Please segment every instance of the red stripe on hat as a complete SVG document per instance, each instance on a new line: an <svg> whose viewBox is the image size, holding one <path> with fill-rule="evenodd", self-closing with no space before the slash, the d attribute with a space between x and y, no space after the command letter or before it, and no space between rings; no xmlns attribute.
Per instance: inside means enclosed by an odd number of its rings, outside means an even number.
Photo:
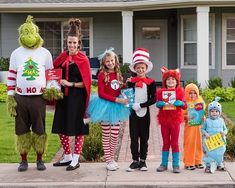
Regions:
<svg viewBox="0 0 235 188"><path fill-rule="evenodd" d="M146 49L144 48L138 48L133 52L135 53L137 51L144 51L148 53L150 52Z"/></svg>
<svg viewBox="0 0 235 188"><path fill-rule="evenodd" d="M148 59L149 59L149 56L141 54L135 54L133 57L134 60L136 57L144 57Z"/></svg>

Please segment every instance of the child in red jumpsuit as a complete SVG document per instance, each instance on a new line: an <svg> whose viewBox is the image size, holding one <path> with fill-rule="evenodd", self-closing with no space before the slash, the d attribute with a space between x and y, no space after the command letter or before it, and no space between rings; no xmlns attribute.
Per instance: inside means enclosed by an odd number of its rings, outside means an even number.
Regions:
<svg viewBox="0 0 235 188"><path fill-rule="evenodd" d="M179 162L179 146L178 142L180 130L180 125L183 121L183 109L188 108L184 100L184 89L180 87L180 74L179 69L173 70L169 70L164 67L161 68L162 74L162 83L163 87L157 90L156 97L157 100L156 105L159 109L157 117L159 123L161 127L161 133L163 141L162 154L162 160L160 165L157 169L157 172L162 172L168 169L168 164L169 150L171 146L172 152L172 159L173 173L180 173Z"/></svg>

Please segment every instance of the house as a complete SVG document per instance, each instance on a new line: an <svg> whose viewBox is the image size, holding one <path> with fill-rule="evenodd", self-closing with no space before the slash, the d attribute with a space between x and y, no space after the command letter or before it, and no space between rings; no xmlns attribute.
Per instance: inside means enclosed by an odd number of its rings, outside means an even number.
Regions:
<svg viewBox="0 0 235 188"><path fill-rule="evenodd" d="M150 50L151 60L154 64L154 68L149 75L159 81L161 80L160 66L165 66L172 69L180 67L182 75L182 80L197 80L205 88L206 82L210 77L218 76L222 78L224 86L228 86L229 82L235 76L235 0L196 0L192 1L188 0L0 0L0 56L9 57L11 53L18 45L17 38L18 36L17 29L25 20L28 14L33 15L35 21L40 28L41 34L45 41L45 47L49 49L55 58L65 47L65 34L67 29L66 22L70 17L79 17L82 21L83 45L83 49L89 57L96 57L109 47L114 47L116 53L122 55L124 63L130 63L132 59L132 53L134 48L139 47L144 47Z"/></svg>

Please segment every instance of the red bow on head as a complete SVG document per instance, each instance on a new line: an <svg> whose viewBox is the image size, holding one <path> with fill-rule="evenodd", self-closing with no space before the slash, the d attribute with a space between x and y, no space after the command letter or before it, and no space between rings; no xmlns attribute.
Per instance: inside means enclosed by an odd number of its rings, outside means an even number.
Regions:
<svg viewBox="0 0 235 188"><path fill-rule="evenodd" d="M144 77L146 78L134 77L132 79L131 77L131 81L132 83L136 83L135 86L136 87L141 87L142 88L143 87L143 83L148 84L146 85L150 85L151 84L153 80L149 78Z"/></svg>

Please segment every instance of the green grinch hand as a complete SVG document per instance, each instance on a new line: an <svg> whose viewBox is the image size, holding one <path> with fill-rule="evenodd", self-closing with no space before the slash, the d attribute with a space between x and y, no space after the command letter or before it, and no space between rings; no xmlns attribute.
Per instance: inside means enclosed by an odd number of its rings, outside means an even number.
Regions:
<svg viewBox="0 0 235 188"><path fill-rule="evenodd" d="M11 117L16 117L17 113L16 112L16 108L17 104L14 96L10 95L9 94L7 102L8 112Z"/></svg>

